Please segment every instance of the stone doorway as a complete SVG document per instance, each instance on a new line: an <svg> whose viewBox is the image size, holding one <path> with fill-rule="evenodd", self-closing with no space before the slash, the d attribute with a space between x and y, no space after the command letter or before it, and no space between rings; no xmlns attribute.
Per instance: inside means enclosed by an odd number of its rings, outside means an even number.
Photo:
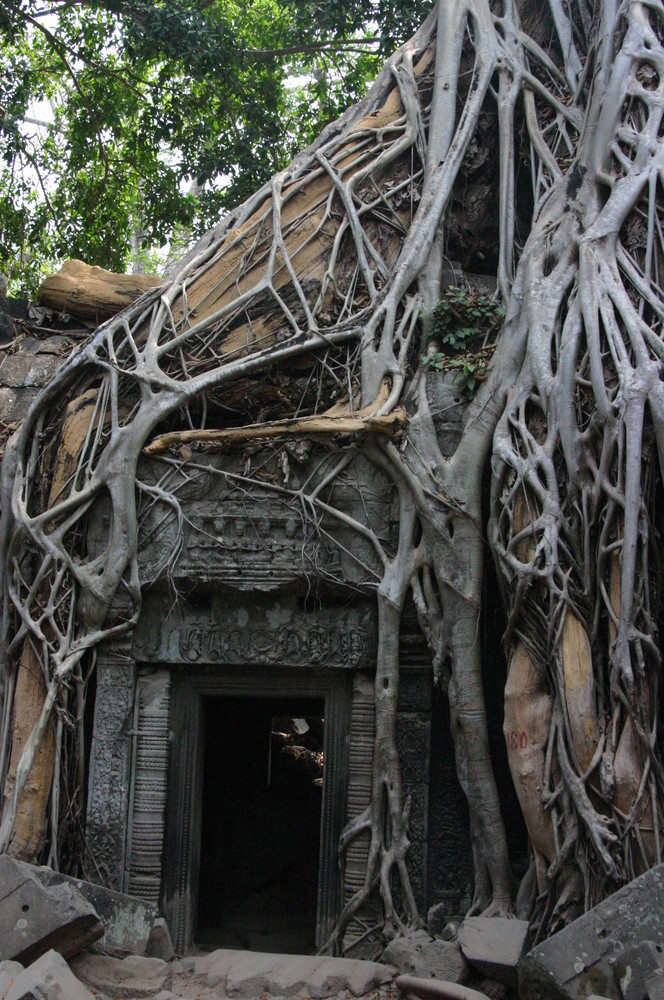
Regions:
<svg viewBox="0 0 664 1000"><path fill-rule="evenodd" d="M318 893L324 757L324 703L323 699L237 698L205 697L203 707L205 732L202 801L200 869L196 942L203 946L307 954L316 951L316 914Z"/></svg>
<svg viewBox="0 0 664 1000"><path fill-rule="evenodd" d="M320 670L242 669L201 667L185 669L173 668L170 673L170 745L163 845L161 906L169 924L177 953L184 954L194 941L215 947L221 936L243 934L247 946L259 951L261 939L278 933L278 927L261 921L251 926L251 907L257 905L255 898L236 898L247 881L249 838L253 839L253 865L268 868L273 844L266 840L271 824L264 822L269 808L274 822L280 810L285 829L289 811L295 810L297 797L318 794L311 789L296 788L289 800L275 794L274 780L285 778L274 750L284 741L276 734L294 719L325 720L321 728L324 772L318 813L308 806L306 849L300 852L307 861L293 877L304 883L307 899L297 934L306 940L300 950L313 951L327 940L341 907L341 885L336 850L345 815L348 773L347 750L352 675L348 672ZM230 812L245 814L239 825L248 831L248 816L255 818L253 833L237 840L221 829L220 816L231 795L237 800ZM243 927L230 925L231 897L247 919ZM282 879L281 907L288 913L288 878ZM265 882L252 886L267 893L278 888ZM238 800L238 787L249 785L253 790ZM275 881L287 872L274 863ZM244 865L244 875L233 872ZM264 794L271 791L271 805ZM228 904L224 913L224 893ZM294 941L283 946L292 949Z"/></svg>

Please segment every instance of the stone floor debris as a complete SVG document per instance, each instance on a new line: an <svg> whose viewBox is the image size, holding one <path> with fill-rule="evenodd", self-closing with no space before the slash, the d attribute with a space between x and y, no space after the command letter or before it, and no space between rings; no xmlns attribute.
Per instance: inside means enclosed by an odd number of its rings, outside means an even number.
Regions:
<svg viewBox="0 0 664 1000"><path fill-rule="evenodd" d="M471 917L463 921L458 931L458 942L466 960L480 972L493 978L509 986L517 986L517 968L519 962L527 950L529 939L529 926L527 921L498 917Z"/></svg>
<svg viewBox="0 0 664 1000"><path fill-rule="evenodd" d="M394 939L388 946L383 955L384 962L395 967L400 973L422 978L434 978L455 983L466 983L469 978L469 967L457 942L431 938L426 931L417 931L408 935Z"/></svg>
<svg viewBox="0 0 664 1000"><path fill-rule="evenodd" d="M17 974L2 1000L94 1000L93 996L83 984L78 981L61 955L53 950L49 950L27 968Z"/></svg>
<svg viewBox="0 0 664 1000"><path fill-rule="evenodd" d="M0 855L0 959L12 959L25 964L33 962L50 949L54 949L67 959L102 937L104 929L96 911L73 886L67 883L47 888L33 876L30 866L17 861L7 855Z"/></svg>
<svg viewBox="0 0 664 1000"><path fill-rule="evenodd" d="M535 947L523 958L519 966L519 984L520 996L529 1000L574 1000L594 994L605 996L613 1000L654 1000L649 994L658 988L657 971L664 968L664 865L659 865L636 879L559 932Z"/></svg>

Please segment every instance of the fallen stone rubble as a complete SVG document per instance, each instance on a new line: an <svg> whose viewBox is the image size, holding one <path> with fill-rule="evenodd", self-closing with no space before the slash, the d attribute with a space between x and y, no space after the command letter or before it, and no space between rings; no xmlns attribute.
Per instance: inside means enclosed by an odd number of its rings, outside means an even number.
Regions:
<svg viewBox="0 0 664 1000"><path fill-rule="evenodd" d="M166 922L141 902L44 869L37 869L2 855L0 859L0 1000L199 1000L268 998L310 1000L350 1000L371 995L371 1000L396 1000L401 997L429 1000L516 1000L517 968L519 998L532 1000L664 1000L664 864L648 871L554 936L528 951L529 931L527 921L479 917L445 925L437 938L420 929L390 942L380 963L354 959L265 953L226 949L175 959ZM103 923L92 903L93 899L105 917Z"/></svg>
<svg viewBox="0 0 664 1000"><path fill-rule="evenodd" d="M631 882L559 932L533 948L519 963L519 991L523 1000L584 1000L590 996L605 997L609 1000L664 1000L664 865L659 865Z"/></svg>
<svg viewBox="0 0 664 1000"><path fill-rule="evenodd" d="M54 950L49 950L27 968L16 962L10 961L0 961L0 1000L94 1000L93 994L76 978L61 955Z"/></svg>
<svg viewBox="0 0 664 1000"><path fill-rule="evenodd" d="M0 856L0 960L14 960L28 965L53 948L67 959L99 939L105 932L96 910L67 882L49 887L42 884L35 876L31 866L18 862L5 854Z"/></svg>
<svg viewBox="0 0 664 1000"><path fill-rule="evenodd" d="M14 961L0 961L0 1000L94 1000L131 1000L154 997L160 1000L211 1000L222 997L244 1000L265 995L286 998L299 994L317 1000L335 996L348 1000L391 987L395 971L381 964L358 960L308 956L277 955L221 949L205 955L169 962L154 958L137 956L117 957L86 951L72 959L69 966L57 952L50 950L27 968Z"/></svg>

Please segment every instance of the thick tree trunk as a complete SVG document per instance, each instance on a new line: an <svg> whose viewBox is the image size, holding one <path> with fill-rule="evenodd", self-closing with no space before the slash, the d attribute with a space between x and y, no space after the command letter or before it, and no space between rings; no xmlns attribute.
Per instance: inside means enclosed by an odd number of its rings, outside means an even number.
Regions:
<svg viewBox="0 0 664 1000"><path fill-rule="evenodd" d="M53 728L49 724L37 750L20 798L12 838L8 846L8 852L20 860L36 863L40 863L44 848L48 819L48 808L51 792L56 750ZM46 685L40 660L29 641L24 646L18 669L14 695L15 707L11 756L5 786L5 801L11 801L15 786L18 763L28 740L40 717L46 695Z"/></svg>

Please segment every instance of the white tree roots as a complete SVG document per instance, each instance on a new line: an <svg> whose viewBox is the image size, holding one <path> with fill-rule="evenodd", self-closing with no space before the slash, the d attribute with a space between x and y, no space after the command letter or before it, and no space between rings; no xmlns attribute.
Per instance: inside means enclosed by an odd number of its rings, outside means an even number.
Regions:
<svg viewBox="0 0 664 1000"><path fill-rule="evenodd" d="M316 531L324 514L369 539L381 570L373 580L379 618L373 793L369 808L343 831L340 853L362 832L371 834L365 886L346 906L330 946L340 948L347 923L376 889L382 900L387 935L419 920L407 872L408 824L395 741L400 613L410 592L432 655L435 676L447 692L460 781L468 800L475 868L474 912L510 914L514 907L514 887L488 739L479 644L483 562L488 538L504 596L509 673L505 697L505 726L510 766L529 833L533 862L522 892L538 934L546 934L661 857L663 775L658 753L661 475L664 465L664 200L664 10L657 0L517 0L442 0L417 35L391 58L364 102L323 132L318 142L204 239L170 282L103 326L73 355L37 400L6 451L3 469L4 644L7 673L2 741L3 774L10 760L17 675L27 647L43 672L45 697L5 789L0 850L12 849L23 790L45 736L54 731L59 748L51 789L49 858L55 864L81 820L83 706L96 645L134 626L140 611L137 505L160 504L181 518L176 484L196 476L196 446L265 439L277 450L303 434L334 443L325 462L302 489L278 488ZM506 311L487 377L466 409L458 443L450 455L437 438L419 350L443 286L443 261L486 121L494 122L499 164L495 226L497 282ZM391 551L371 528L329 502L331 486L361 452L393 485L399 508L399 543ZM307 359L311 371L299 399L283 399L269 421L224 422L231 400L292 359ZM139 456L152 440L176 474L148 487L137 478ZM103 547L92 557L86 547L86 517L102 498L111 511ZM488 462L492 471L488 533L481 495ZM250 494L258 481L247 471L240 484ZM108 614L120 597L128 612Z"/></svg>

